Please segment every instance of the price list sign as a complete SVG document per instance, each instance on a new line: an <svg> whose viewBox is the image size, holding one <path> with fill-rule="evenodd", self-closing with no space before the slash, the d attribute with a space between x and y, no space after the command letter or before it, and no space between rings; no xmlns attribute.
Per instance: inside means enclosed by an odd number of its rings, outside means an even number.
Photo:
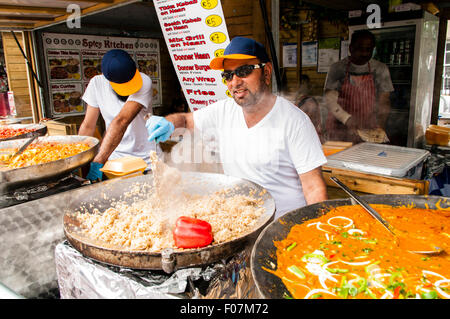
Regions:
<svg viewBox="0 0 450 319"><path fill-rule="evenodd" d="M224 50L229 42L228 34L220 1L216 0L192 0L188 1L164 0L155 0L154 3L158 17L169 52L173 64L191 112L204 107L228 96L227 88L221 77L220 71L210 69L209 64L214 57L223 55Z"/></svg>

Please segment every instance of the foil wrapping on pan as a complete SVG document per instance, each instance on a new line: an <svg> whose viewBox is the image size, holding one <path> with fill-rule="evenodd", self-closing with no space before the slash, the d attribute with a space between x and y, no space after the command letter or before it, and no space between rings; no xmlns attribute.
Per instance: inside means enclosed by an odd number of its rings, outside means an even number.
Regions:
<svg viewBox="0 0 450 319"><path fill-rule="evenodd" d="M64 299L99 299L103 298L112 299L157 299L168 298L191 299L246 298L257 298L256 294L255 285L251 276L250 265L250 247L243 250L225 261L219 262L201 267L186 268L178 270L171 274L167 274L162 271L153 271L135 270L127 268L112 266L97 262L85 257L72 247L68 242L64 241L55 247L55 260L60 296Z"/></svg>

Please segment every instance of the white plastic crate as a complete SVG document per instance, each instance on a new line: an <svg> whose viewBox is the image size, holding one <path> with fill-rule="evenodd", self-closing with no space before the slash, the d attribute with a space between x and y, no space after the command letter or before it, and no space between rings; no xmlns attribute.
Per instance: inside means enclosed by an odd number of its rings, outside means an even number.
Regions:
<svg viewBox="0 0 450 319"><path fill-rule="evenodd" d="M424 162L430 154L427 150L403 147L399 146L370 143L360 143L340 152L327 157L328 162L326 166L348 169L375 174L384 175L403 178L420 179Z"/></svg>

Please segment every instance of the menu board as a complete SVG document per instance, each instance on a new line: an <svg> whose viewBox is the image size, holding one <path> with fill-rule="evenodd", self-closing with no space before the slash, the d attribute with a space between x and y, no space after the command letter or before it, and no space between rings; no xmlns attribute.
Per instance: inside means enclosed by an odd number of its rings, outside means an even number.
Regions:
<svg viewBox="0 0 450 319"><path fill-rule="evenodd" d="M220 0L190 0L186 1L178 0L153 0L165 40L176 72L181 86L191 111L195 111L230 95L221 77L221 71L210 69L209 64L214 57L223 55L224 50L229 42L229 38L221 5Z"/></svg>
<svg viewBox="0 0 450 319"><path fill-rule="evenodd" d="M153 87L153 107L161 106L162 102L161 94L160 65L160 52L158 39L149 39L76 35L49 33L43 33L43 43L49 89L49 98L51 115L75 115L84 114L87 105L82 100L82 96L91 78L101 73L101 61L104 54L112 49L122 49L128 52L135 61L139 71L146 74L151 78Z"/></svg>

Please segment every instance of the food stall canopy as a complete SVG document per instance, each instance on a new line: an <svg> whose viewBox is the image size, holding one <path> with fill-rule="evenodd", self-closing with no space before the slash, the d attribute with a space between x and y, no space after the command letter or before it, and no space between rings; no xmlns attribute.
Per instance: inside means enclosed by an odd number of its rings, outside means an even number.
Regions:
<svg viewBox="0 0 450 319"><path fill-rule="evenodd" d="M120 6L140 1L138 0L48 0L44 1L40 0L0 0L0 29L5 30L31 31L63 22L67 19L73 19L75 13L79 13L81 17ZM79 11L74 11L78 9L79 7Z"/></svg>

